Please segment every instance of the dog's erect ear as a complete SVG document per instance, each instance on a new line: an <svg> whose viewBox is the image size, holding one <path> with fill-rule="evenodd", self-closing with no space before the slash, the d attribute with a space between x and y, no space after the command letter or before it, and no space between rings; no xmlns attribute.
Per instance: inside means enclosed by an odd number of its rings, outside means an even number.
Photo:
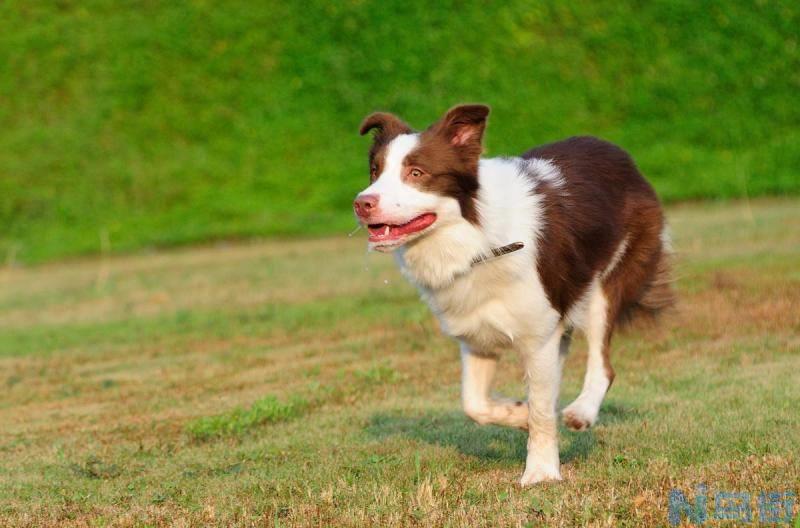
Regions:
<svg viewBox="0 0 800 528"><path fill-rule="evenodd" d="M376 129L375 138L383 141L387 141L398 135L403 134L410 133L411 129L408 125L395 115L383 112L376 112L366 117L361 124L359 132L363 136L372 129Z"/></svg>
<svg viewBox="0 0 800 528"><path fill-rule="evenodd" d="M437 125L440 132L444 134L449 142L455 147L468 147L480 149L487 118L491 109L487 106L479 104L458 105L449 110Z"/></svg>

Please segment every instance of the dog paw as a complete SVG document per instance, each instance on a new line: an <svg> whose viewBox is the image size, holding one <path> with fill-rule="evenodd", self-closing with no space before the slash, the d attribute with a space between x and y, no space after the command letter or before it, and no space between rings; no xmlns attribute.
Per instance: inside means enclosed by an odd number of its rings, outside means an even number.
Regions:
<svg viewBox="0 0 800 528"><path fill-rule="evenodd" d="M542 482L551 481L558 481L562 480L559 469L555 468L538 467L531 470L526 469L519 482L522 487L529 486Z"/></svg>
<svg viewBox="0 0 800 528"><path fill-rule="evenodd" d="M574 431L584 431L591 427L596 422L596 414L585 408L575 401L562 411L562 416L564 424L570 429Z"/></svg>

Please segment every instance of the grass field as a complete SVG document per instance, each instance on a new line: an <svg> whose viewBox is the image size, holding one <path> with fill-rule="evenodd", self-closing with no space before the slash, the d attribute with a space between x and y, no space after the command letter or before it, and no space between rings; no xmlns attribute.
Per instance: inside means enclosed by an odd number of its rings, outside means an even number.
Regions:
<svg viewBox="0 0 800 528"><path fill-rule="evenodd" d="M524 433L470 423L459 410L459 360L455 344L440 335L434 320L385 255L365 255L362 237L203 247L128 257L101 258L0 271L0 526L293 526L527 526L658 526L667 524L667 494L672 487L693 495L697 484L706 483L711 491L800 491L800 426L800 200L764 200L748 203L680 205L668 209L678 251L680 309L659 328L638 328L616 338L613 360L618 376L592 432L561 434L564 482L521 489L515 484L524 466ZM584 343L579 341L567 363L562 404L577 394L584 367ZM507 357L497 388L509 395L522 395L521 372L514 357Z"/></svg>
<svg viewBox="0 0 800 528"><path fill-rule="evenodd" d="M357 136L359 121L377 108L397 112L417 127L425 127L456 102L485 102L493 106L487 138L489 155L509 155L571 135L596 134L628 148L665 200L800 193L800 105L796 104L800 85L800 9L796 0L547 1L511 0L490 6L476 0L432 2L397 0L306 1L302 2L60 0L56 2L13 0L0 3L0 65L0 260L28 263L109 250L117 252L226 238L333 234L350 224L349 202L366 181L366 139Z"/></svg>

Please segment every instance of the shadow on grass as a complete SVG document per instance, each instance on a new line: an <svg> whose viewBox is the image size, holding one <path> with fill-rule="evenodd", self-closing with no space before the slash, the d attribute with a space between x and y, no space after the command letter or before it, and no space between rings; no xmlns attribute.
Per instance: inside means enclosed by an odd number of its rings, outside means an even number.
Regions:
<svg viewBox="0 0 800 528"><path fill-rule="evenodd" d="M487 460L512 461L524 460L526 452L526 435L523 431L493 426L479 426L471 422L461 412L448 412L409 416L393 413L380 413L373 415L366 429L367 433L377 438L397 436L418 440L431 444L455 448L463 454Z"/></svg>
<svg viewBox="0 0 800 528"><path fill-rule="evenodd" d="M599 423L606 425L611 425L631 420L640 420L644 418L644 414L638 409L622 404L617 403L613 401L605 401L601 407L599 417Z"/></svg>
<svg viewBox="0 0 800 528"><path fill-rule="evenodd" d="M479 426L473 423L460 412L428 413L423 415L411 416L394 413L379 413L372 416L366 430L368 434L376 438L385 438L397 436L418 440L431 444L456 448L460 453L486 460L513 462L525 461L526 454L527 433L521 430L492 426ZM576 433L560 427L560 456L563 463L587 458L596 446L597 441L593 430ZM626 420L634 414L629 409L612 404L603 407L601 420L606 425Z"/></svg>

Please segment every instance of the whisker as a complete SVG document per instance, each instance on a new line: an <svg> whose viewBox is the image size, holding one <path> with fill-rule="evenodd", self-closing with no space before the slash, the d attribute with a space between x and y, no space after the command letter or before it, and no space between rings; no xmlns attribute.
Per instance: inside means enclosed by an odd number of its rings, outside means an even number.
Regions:
<svg viewBox="0 0 800 528"><path fill-rule="evenodd" d="M348 237L351 237L357 232L361 229L362 229L362 225L358 224L355 229L348 234Z"/></svg>

